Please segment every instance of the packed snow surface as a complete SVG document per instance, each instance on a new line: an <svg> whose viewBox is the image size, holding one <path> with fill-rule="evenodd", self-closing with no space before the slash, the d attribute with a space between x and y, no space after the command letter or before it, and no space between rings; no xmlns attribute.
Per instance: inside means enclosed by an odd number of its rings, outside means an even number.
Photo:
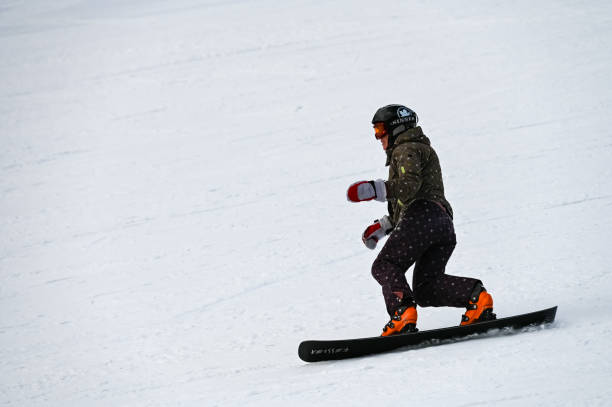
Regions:
<svg viewBox="0 0 612 407"><path fill-rule="evenodd" d="M350 405L467 406L490 405L612 405L612 282L609 266L612 262L612 2L603 1L374 1L70 0L3 0L0 7L0 402L5 406L233 405ZM385 156L369 124L377 107L398 102L414 109L441 159L448 198L454 208L458 244L446 272L480 278L493 296L498 317L559 305L557 321L549 328L344 361L307 364L296 357L300 340L376 336L387 321L379 286L369 273L377 251L366 250L360 239L364 227L387 212L379 202L348 204L345 189L351 182L386 177ZM458 324L463 308L420 308L419 327L426 329Z"/></svg>

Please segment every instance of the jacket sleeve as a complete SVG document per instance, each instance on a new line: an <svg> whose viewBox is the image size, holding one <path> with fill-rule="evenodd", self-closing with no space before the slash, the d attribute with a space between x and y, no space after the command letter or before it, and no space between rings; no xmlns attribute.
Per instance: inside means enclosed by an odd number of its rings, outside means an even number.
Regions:
<svg viewBox="0 0 612 407"><path fill-rule="evenodd" d="M398 177L394 179L385 182L387 191L387 200L397 200L400 206L411 201L419 190L422 184L422 171L425 159L422 156L422 152L408 144L404 144L395 149L392 156L390 165L394 166Z"/></svg>

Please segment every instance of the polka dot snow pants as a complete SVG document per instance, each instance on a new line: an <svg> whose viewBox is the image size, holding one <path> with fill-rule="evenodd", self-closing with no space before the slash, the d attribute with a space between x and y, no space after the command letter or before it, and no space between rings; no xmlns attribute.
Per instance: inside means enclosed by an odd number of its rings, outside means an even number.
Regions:
<svg viewBox="0 0 612 407"><path fill-rule="evenodd" d="M452 220L439 205L433 202L421 200L414 203L406 209L400 221L391 234L372 266L372 275L381 286L388 314L392 316L398 307L414 302L421 307L435 306L465 307L468 303L470 294L479 280L473 278L452 276L445 273L445 267L456 245L456 238ZM413 291L409 286L404 273L415 263L413 274ZM400 299L395 292L400 292L404 295Z"/></svg>

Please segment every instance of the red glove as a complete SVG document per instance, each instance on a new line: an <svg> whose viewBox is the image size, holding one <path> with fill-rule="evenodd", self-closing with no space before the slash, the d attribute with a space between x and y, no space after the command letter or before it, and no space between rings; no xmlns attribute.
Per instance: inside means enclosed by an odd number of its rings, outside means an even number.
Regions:
<svg viewBox="0 0 612 407"><path fill-rule="evenodd" d="M362 235L362 240L365 245L370 249L375 249L378 241L388 234L393 230L393 226L388 216L384 216L383 218L374 221L372 225L368 226Z"/></svg>
<svg viewBox="0 0 612 407"><path fill-rule="evenodd" d="M386 202L386 187L384 181L380 179L373 181L359 181L350 185L347 191L347 199L352 202L368 201L374 199L382 202Z"/></svg>

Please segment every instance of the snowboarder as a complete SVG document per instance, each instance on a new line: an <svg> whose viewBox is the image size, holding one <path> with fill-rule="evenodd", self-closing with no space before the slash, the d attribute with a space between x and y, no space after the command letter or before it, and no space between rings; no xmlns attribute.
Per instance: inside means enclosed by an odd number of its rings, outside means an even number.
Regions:
<svg viewBox="0 0 612 407"><path fill-rule="evenodd" d="M347 198L352 202L375 200L388 203L388 214L367 227L362 236L363 243L372 250L385 235L390 236L372 265L372 275L381 286L387 311L392 319L383 327L382 337L416 330L417 315L416 304L422 307L435 306L466 307L467 311L462 315L461 326L495 318L492 298L478 279L445 274L445 267L456 245L456 238L452 219L453 215L451 206L445 198L439 159L429 140L417 124L418 120L417 114L407 107L393 104L385 106L377 110L372 120L376 139L380 141L387 155L386 166L390 166L388 180L358 181L348 187ZM404 274L415 263L411 290Z"/></svg>

